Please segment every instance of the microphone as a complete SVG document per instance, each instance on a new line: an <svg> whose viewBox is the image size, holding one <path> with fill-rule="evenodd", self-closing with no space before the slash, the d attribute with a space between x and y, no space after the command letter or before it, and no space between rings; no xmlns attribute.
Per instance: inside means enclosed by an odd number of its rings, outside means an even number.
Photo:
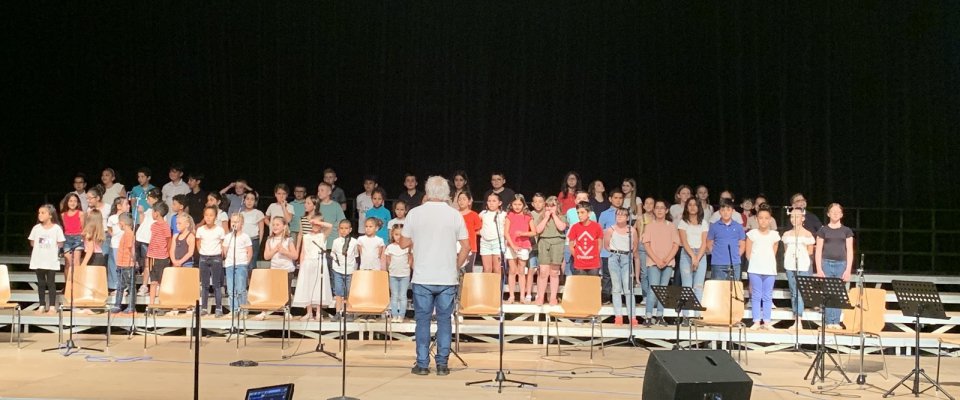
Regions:
<svg viewBox="0 0 960 400"><path fill-rule="evenodd" d="M344 244L342 249L342 253L346 259L346 257L349 249L349 246L351 238L350 236L346 236L344 240Z"/></svg>

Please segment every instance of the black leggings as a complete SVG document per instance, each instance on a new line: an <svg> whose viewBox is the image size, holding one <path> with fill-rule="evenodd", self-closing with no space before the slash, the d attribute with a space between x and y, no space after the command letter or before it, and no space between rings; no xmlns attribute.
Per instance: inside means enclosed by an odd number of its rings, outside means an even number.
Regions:
<svg viewBox="0 0 960 400"><path fill-rule="evenodd" d="M49 306L52 307L56 306L57 302L57 292L55 280L57 270L36 269L36 273L38 285L37 287L39 300L39 304L41 308ZM47 296L48 302L44 301Z"/></svg>

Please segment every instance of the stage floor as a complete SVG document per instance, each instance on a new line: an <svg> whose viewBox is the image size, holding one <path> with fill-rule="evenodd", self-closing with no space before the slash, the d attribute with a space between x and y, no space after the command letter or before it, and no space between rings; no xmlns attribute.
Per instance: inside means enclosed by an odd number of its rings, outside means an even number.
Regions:
<svg viewBox="0 0 960 400"><path fill-rule="evenodd" d="M395 341L385 355L382 341L349 342L346 395L363 399L471 399L492 396L507 399L566 399L590 396L600 399L638 399L642 388L644 368L648 355L647 350L621 346L607 347L603 356L597 347L593 362L586 347L564 347L565 355L545 357L542 345L507 345L504 366L508 378L539 384L537 388L505 387L500 396L493 386L467 387L464 382L493 378L498 364L498 345L483 343L462 343L460 354L470 366L466 368L451 356L451 374L445 377L412 375L409 370L414 360L414 343ZM0 398L81 399L190 399L193 391L193 353L188 349L186 337L159 337L160 343L144 350L142 337L114 336L109 351L102 353L84 351L65 357L56 352L40 353L41 349L57 345L55 334L26 334L21 350L6 343L7 334L0 335ZM340 394L341 370L338 362L319 353L311 353L317 342L313 339L294 339L284 354L306 353L282 360L278 339L249 339L248 346L239 350L222 338L204 339L201 349L200 399L243 399L246 388L294 382L297 399L326 399ZM867 382L878 387L847 385L823 392L802 378L811 360L800 354L751 352L746 370L761 372L762 376L754 376L753 399L825 399L854 396L863 399L880 399L882 393L912 369L914 358L887 356L890 376L884 379L879 355L867 357ZM960 358L943 358L942 377L945 389L952 394L960 396ZM75 335L79 345L104 348L103 336ZM931 377L935 376L936 357L922 357L921 364ZM261 366L245 368L226 365L240 359L257 360ZM839 372L830 372L826 385L832 388L840 377ZM849 364L851 379L855 379L859 367L855 357ZM894 398L913 398L907 389L899 388ZM931 389L920 398L946 398ZM337 342L325 340L327 350L337 351Z"/></svg>

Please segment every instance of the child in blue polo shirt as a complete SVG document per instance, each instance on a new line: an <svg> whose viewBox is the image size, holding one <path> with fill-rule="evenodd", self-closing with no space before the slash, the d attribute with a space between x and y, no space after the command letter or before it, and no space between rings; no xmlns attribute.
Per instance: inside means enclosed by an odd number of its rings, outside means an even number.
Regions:
<svg viewBox="0 0 960 400"><path fill-rule="evenodd" d="M707 237L707 248L711 255L711 266L713 279L728 279L728 267L732 265L734 276L737 280L741 279L741 257L744 253L746 236L742 225L732 220L734 211L732 201L722 201L719 207L720 219L710 225Z"/></svg>

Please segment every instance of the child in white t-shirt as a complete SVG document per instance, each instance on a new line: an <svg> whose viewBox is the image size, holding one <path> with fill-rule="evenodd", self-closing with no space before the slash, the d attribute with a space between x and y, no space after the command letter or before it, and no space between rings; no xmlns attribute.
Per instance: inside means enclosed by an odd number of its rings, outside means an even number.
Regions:
<svg viewBox="0 0 960 400"><path fill-rule="evenodd" d="M387 227L388 231L392 231L395 225L400 224L401 226L404 224L407 211L407 206L405 202L401 200L398 200L394 203L393 210L395 217L387 223Z"/></svg>
<svg viewBox="0 0 960 400"><path fill-rule="evenodd" d="M217 215L220 210L215 206L206 206L203 211L203 224L196 229L195 235L198 241L199 265L201 277L201 314L206 314L208 302L207 288L212 282L215 300L215 315L218 319L223 316L222 305L222 292L224 272L223 265L223 242L226 234L222 226L217 223Z"/></svg>
<svg viewBox="0 0 960 400"><path fill-rule="evenodd" d="M119 282L119 271L116 263L118 250L123 233L119 225L119 215L130 211L130 204L128 199L124 197L115 198L111 207L111 214L107 220L107 229L110 249L107 258L107 271L108 285L110 292L109 297L113 298Z"/></svg>
<svg viewBox="0 0 960 400"><path fill-rule="evenodd" d="M292 298L292 283L294 274L296 270L294 262L298 256L296 245L290 234L289 226L283 217L279 216L270 219L270 236L266 243L264 251L264 258L270 261L271 269L280 269L288 272L288 305ZM267 312L262 312L257 318L263 321L267 316Z"/></svg>
<svg viewBox="0 0 960 400"><path fill-rule="evenodd" d="M248 267L253 254L252 242L249 236L242 231L243 216L240 212L230 216L230 232L223 238L224 267L226 279L227 291L230 298L230 306L231 312L237 312L240 305L247 304L247 293Z"/></svg>
<svg viewBox="0 0 960 400"><path fill-rule="evenodd" d="M391 301L391 314L394 322L402 322L407 309L407 292L409 287L413 256L409 248L401 248L399 242L403 227L395 227L390 232L391 244L387 246L384 252L389 274L390 291Z"/></svg>
<svg viewBox="0 0 960 400"><path fill-rule="evenodd" d="M761 207L757 213L758 229L750 230L747 234L745 254L750 262L748 274L750 283L751 299L751 311L754 322L750 329L773 329L771 317L772 311L772 294L777 272L776 255L781 237L778 232L771 229L772 216L769 207Z"/></svg>
<svg viewBox="0 0 960 400"><path fill-rule="evenodd" d="M222 195L216 192L209 192L207 196L206 201L205 207L215 207L218 211L216 218L216 223L222 226L225 232L230 231L229 224L229 219L228 215L221 206L222 204Z"/></svg>
<svg viewBox="0 0 960 400"><path fill-rule="evenodd" d="M383 253L385 246L382 238L376 235L383 221L376 218L368 217L364 224L364 231L365 235L361 236L357 239L360 262L359 268L362 270L384 270L383 257Z"/></svg>
<svg viewBox="0 0 960 400"><path fill-rule="evenodd" d="M323 305L329 306L333 302L331 284L327 268L324 262L326 253L326 239L333 225L324 221L322 215L313 215L310 219L310 232L301 232L300 268L297 278L297 286L292 305L296 307L306 307L306 313L300 321L317 320L321 318L320 312Z"/></svg>
<svg viewBox="0 0 960 400"><path fill-rule="evenodd" d="M331 254L332 266L332 284L336 310L340 310L343 301L349 295L349 291L352 280L352 274L356 268L356 263L358 255L357 242L350 235L352 231L352 223L348 220L344 219L339 222L338 227L338 237L332 242L332 246L329 250ZM337 321L339 316L335 315L332 320Z"/></svg>
<svg viewBox="0 0 960 400"><path fill-rule="evenodd" d="M258 196L256 192L247 192L243 198L243 207L240 213L243 217L243 226L242 231L250 237L252 243L253 255L250 261L250 268L255 270L257 262L260 258L260 246L261 240L267 240L264 235L266 228L264 222L265 216L263 212L256 208L258 200Z"/></svg>
<svg viewBox="0 0 960 400"><path fill-rule="evenodd" d="M501 211L502 202L499 194L495 193L490 193L487 197L486 202L487 208L479 214L481 222L479 250L481 257L483 268L483 272L488 273L488 272L501 273L501 264L500 255L504 248L504 237L503 232L506 214Z"/></svg>
<svg viewBox="0 0 960 400"><path fill-rule="evenodd" d="M62 228L56 222L56 210L51 204L45 204L38 209L38 224L33 227L28 237L32 250L29 269L36 271L38 285L39 307L36 312L40 314L45 311L51 314L56 312L57 291L55 282L56 272L60 270L59 250L66 241Z"/></svg>

